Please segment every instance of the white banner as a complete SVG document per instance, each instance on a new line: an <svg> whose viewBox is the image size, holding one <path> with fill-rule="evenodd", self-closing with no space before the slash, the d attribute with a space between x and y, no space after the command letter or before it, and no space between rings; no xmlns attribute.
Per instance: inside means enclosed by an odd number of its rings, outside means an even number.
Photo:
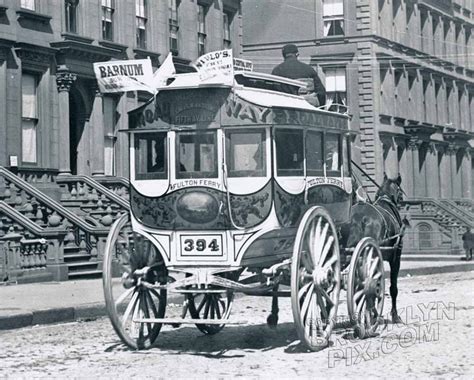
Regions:
<svg viewBox="0 0 474 380"><path fill-rule="evenodd" d="M234 58L233 63L234 67L234 71L253 71L253 62L249 60L238 58Z"/></svg>
<svg viewBox="0 0 474 380"><path fill-rule="evenodd" d="M165 60L154 74L152 82L150 84L151 88L158 89L166 86L168 80L172 75L176 74L175 66L174 65L172 55L170 52Z"/></svg>
<svg viewBox="0 0 474 380"><path fill-rule="evenodd" d="M150 85L153 79L153 72L151 62L149 59L144 59L140 60L129 60L117 61L97 62L93 64L96 78L101 92L105 93L116 92L122 92L142 90L154 93L155 91Z"/></svg>
<svg viewBox="0 0 474 380"><path fill-rule="evenodd" d="M216 51L208 53L200 57L192 65L197 69L201 81L207 83L215 83L233 85L234 80L233 65L233 57L231 48L226 50Z"/></svg>

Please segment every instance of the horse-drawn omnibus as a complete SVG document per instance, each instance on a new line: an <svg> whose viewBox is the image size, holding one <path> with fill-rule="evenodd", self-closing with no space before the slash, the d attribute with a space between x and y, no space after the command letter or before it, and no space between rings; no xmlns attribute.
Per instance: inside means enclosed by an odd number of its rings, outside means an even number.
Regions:
<svg viewBox="0 0 474 380"><path fill-rule="evenodd" d="M266 321L275 326L278 320L278 296L290 296L297 332L303 344L314 351L326 347L335 324L341 289L346 289L349 315L362 338L374 332L382 315L384 296L384 274L382 253L376 240L364 235L354 238L350 226L356 198L353 192L350 151L352 131L349 116L316 108L297 95L301 82L254 72L235 73L235 85L203 84L196 73L175 75L166 88L144 105L129 113L130 173L130 214L122 215L113 226L108 238L104 260L104 287L108 312L114 328L124 343L133 348L142 349L154 345L163 324L195 324L203 333L214 334L228 324L234 293L272 296L272 312ZM166 316L167 298L172 293L180 293L184 300L182 314L176 317ZM355 244L346 246L350 238Z"/></svg>

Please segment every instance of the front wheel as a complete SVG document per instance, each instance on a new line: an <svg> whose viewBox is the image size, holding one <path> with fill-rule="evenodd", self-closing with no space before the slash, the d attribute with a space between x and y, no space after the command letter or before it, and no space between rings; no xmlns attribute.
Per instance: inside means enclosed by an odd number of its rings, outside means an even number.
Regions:
<svg viewBox="0 0 474 380"><path fill-rule="evenodd" d="M302 343L311 350L317 351L328 346L331 333L336 320L341 281L340 258L339 246L336 228L329 214L323 207L314 206L306 212L298 228L293 252L291 272L291 298L293 315L298 335Z"/></svg>
<svg viewBox="0 0 474 380"><path fill-rule="evenodd" d="M348 309L350 318L355 324L355 334L362 338L370 337L375 335L376 331L382 317L384 301L384 266L381 252L376 242L371 238L366 237L357 244L350 262L347 292Z"/></svg>
<svg viewBox="0 0 474 380"><path fill-rule="evenodd" d="M136 320L152 318L164 318L166 306L166 290L158 290L149 288L143 285L143 281L149 284L162 284L166 283L167 274L165 265L158 251L147 238L131 231L129 214L124 214L114 223L107 238L104 257L103 283L106 306L110 320L116 333L127 346L134 349L146 349L151 347L155 342L160 331L162 323L138 322Z"/></svg>

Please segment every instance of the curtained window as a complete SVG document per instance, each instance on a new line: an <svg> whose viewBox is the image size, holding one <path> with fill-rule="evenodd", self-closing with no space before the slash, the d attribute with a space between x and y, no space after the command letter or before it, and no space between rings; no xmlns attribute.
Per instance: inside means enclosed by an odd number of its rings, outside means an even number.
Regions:
<svg viewBox="0 0 474 380"><path fill-rule="evenodd" d="M206 7L203 5L198 4L198 56L201 56L205 54L206 50Z"/></svg>
<svg viewBox="0 0 474 380"><path fill-rule="evenodd" d="M77 8L79 1L77 0L65 0L65 21L66 31L70 33L77 33Z"/></svg>
<svg viewBox="0 0 474 380"><path fill-rule="evenodd" d="M328 110L334 111L338 111L341 106L347 107L346 90L346 72L345 68L326 68L324 71L326 79L325 88L326 86L326 106Z"/></svg>
<svg viewBox="0 0 474 380"><path fill-rule="evenodd" d="M223 45L224 49L230 49L232 45L231 38L231 25L233 17L233 14L229 12L225 11L224 10L223 17L223 30L224 34L223 41Z"/></svg>
<svg viewBox="0 0 474 380"><path fill-rule="evenodd" d="M323 16L324 32L324 36L329 36L344 35L344 11L343 0L323 0Z"/></svg>
<svg viewBox="0 0 474 380"><path fill-rule="evenodd" d="M33 11L37 9L36 8L35 0L21 0L20 4L21 8L31 10Z"/></svg>
<svg viewBox="0 0 474 380"><path fill-rule="evenodd" d="M33 75L27 74L23 74L21 87L22 89L22 162L35 163L37 162L37 124L38 120L37 105L37 78Z"/></svg>
<svg viewBox="0 0 474 380"><path fill-rule="evenodd" d="M146 0L136 0L136 41L137 47L145 49L146 47L146 35L147 13L147 5Z"/></svg>
<svg viewBox="0 0 474 380"><path fill-rule="evenodd" d="M115 9L115 4L114 0L101 0L102 20L102 39L112 41L113 39L113 18Z"/></svg>
<svg viewBox="0 0 474 380"><path fill-rule="evenodd" d="M174 55L178 55L179 44L178 41L178 35L179 25L178 16L179 0L168 0L169 14L169 38L170 50Z"/></svg>

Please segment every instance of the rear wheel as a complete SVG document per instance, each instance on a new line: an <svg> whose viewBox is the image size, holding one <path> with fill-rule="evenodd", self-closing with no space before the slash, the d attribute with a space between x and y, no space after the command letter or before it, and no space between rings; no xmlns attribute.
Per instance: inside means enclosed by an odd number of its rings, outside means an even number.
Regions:
<svg viewBox="0 0 474 380"><path fill-rule="evenodd" d="M233 301L233 291L223 291L223 293L205 293L187 294L187 306L190 314L193 319L223 319L225 320L229 318ZM196 324L196 327L202 332L209 335L213 335L221 331L225 326L225 324Z"/></svg>
<svg viewBox="0 0 474 380"><path fill-rule="evenodd" d="M152 318L164 318L166 306L166 290L159 290L146 287L143 282L150 284L165 284L167 280L167 274L165 265L158 251L146 237L132 232L130 224L129 215L125 214L118 219L112 227L107 238L104 257L103 284L107 311L114 329L123 342L128 346L134 349L145 349L150 347L154 344L161 329L162 323L138 322L136 320Z"/></svg>
<svg viewBox="0 0 474 380"><path fill-rule="evenodd" d="M328 346L331 333L335 323L339 298L341 280L340 255L336 228L327 211L321 207L313 207L306 212L298 228L293 253L291 272L291 295L293 315L298 335L302 343L312 350L316 351Z"/></svg>
<svg viewBox="0 0 474 380"><path fill-rule="evenodd" d="M357 244L350 262L347 292L348 311L351 321L355 323L355 334L362 338L373 336L376 334L376 330L382 317L384 301L384 266L381 252L376 242L371 238L366 237Z"/></svg>

